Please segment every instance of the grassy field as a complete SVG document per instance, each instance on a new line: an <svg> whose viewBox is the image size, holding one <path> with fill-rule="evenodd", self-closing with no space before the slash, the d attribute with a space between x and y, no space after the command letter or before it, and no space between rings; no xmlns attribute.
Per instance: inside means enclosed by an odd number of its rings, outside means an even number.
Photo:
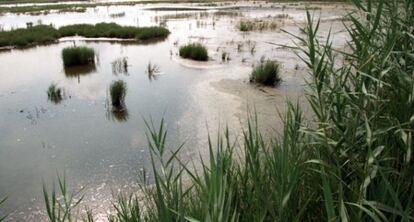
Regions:
<svg viewBox="0 0 414 222"><path fill-rule="evenodd" d="M95 25L85 24L72 25L64 26L58 29L47 25L40 25L27 28L23 28L10 31L4 31L0 32L0 47L9 46L19 46L19 47L31 45L50 43L55 41L61 37L72 36L77 35L87 37L103 37L127 39L136 39L141 41L166 38L170 33L168 29L161 27L141 27L121 26L114 23L99 23Z"/></svg>
<svg viewBox="0 0 414 222"><path fill-rule="evenodd" d="M299 54L308 68L310 77L306 88L308 101L314 115L312 119L304 120L300 106L290 102L283 118L284 124L281 136L263 137L253 113L240 139L231 139L229 129L217 133L218 137L215 143L210 138L207 148L210 157L199 161L202 165L194 170L191 164L179 158L181 146L171 152L168 146L166 126L162 120L157 126L152 122L146 122L149 131L147 135L150 154L152 181L142 180L141 195L130 195L120 194L114 201L112 214L107 217L110 222L164 221L218 222L227 221L386 221L414 221L414 158L413 154L414 140L414 37L412 33L414 21L414 2L410 0L353 0L359 12L349 14L350 25L347 30L351 38L348 46L351 51L343 52L332 49L330 37L326 42L317 41L319 22L307 13L306 37L297 37ZM58 193L44 186L46 211L50 221L72 221L80 215L75 215L75 208L80 206L82 198L76 198L68 191L64 177L58 177ZM93 208L85 215L85 221L94 222Z"/></svg>

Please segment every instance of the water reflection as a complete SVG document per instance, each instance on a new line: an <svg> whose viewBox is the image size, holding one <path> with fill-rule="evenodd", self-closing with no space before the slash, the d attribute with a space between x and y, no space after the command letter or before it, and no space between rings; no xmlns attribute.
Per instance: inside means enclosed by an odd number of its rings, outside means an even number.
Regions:
<svg viewBox="0 0 414 222"><path fill-rule="evenodd" d="M150 61L147 66L146 73L148 74L148 78L150 81L155 80L157 80L158 76L160 72L159 66L156 64L152 64Z"/></svg>
<svg viewBox="0 0 414 222"><path fill-rule="evenodd" d="M125 105L125 107L122 108L124 109L108 109L107 112L107 119L110 120L120 122L125 122L129 119L129 115L128 110Z"/></svg>
<svg viewBox="0 0 414 222"><path fill-rule="evenodd" d="M66 77L71 78L78 78L78 83L80 83L80 76L85 76L90 74L96 72L96 65L94 64L89 64L91 65L80 66L68 67L64 66L64 72Z"/></svg>
<svg viewBox="0 0 414 222"><path fill-rule="evenodd" d="M128 70L128 62L126 57L122 57L117 59L111 63L112 67L112 73L115 75L123 74L124 75L129 75Z"/></svg>

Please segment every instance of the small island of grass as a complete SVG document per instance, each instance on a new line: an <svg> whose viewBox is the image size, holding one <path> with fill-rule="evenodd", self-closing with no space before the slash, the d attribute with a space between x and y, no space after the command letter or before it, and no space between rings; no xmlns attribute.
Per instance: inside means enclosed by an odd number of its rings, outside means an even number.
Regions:
<svg viewBox="0 0 414 222"><path fill-rule="evenodd" d="M63 62L66 67L77 66L82 65L86 65L94 63L94 58L95 54L93 49L92 48L84 47L69 47L62 50L62 56Z"/></svg>
<svg viewBox="0 0 414 222"><path fill-rule="evenodd" d="M181 46L179 50L179 55L183 58L190 59L198 61L207 61L208 59L208 52L206 48L206 47L198 43L192 43L184 46Z"/></svg>
<svg viewBox="0 0 414 222"><path fill-rule="evenodd" d="M170 34L169 30L163 27L143 27L123 26L113 23L99 23L95 25L87 24L79 24L63 26L58 29L48 25L41 25L25 28L21 28L13 30L0 32L0 47L21 47L55 42L58 39L62 37L75 36L80 36L94 38L104 37L109 38L130 39L134 39L138 41L145 41L165 38Z"/></svg>

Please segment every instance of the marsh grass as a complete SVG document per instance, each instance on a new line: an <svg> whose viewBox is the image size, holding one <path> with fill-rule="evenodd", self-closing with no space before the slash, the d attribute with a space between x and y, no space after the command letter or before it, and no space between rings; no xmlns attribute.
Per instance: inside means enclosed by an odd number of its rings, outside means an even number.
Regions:
<svg viewBox="0 0 414 222"><path fill-rule="evenodd" d="M62 177L58 175L58 191L57 193L54 185L51 192L49 192L45 184L43 186L43 196L46 208L47 215L50 222L64 222L69 221L76 220L76 216L74 215L73 211L81 202L84 196L77 197L82 190L82 189L78 191L73 194L68 190L65 178L65 176Z"/></svg>
<svg viewBox="0 0 414 222"><path fill-rule="evenodd" d="M256 83L269 86L272 86L276 84L280 81L281 81L280 74L280 64L276 61L272 61L269 60L262 62L254 68L252 72L250 77L250 81Z"/></svg>
<svg viewBox="0 0 414 222"><path fill-rule="evenodd" d="M49 87L47 91L48 99L54 103L57 104L61 102L63 98L63 90L54 83L52 83Z"/></svg>
<svg viewBox="0 0 414 222"><path fill-rule="evenodd" d="M116 201L117 212L109 217L114 221L189 221L193 222L210 221L373 221L409 222L414 220L413 213L414 184L413 169L414 158L413 154L414 104L413 96L414 86L414 60L411 54L414 49L414 37L410 34L414 23L414 2L410 0L397 1L375 0L354 0L355 5L364 16L349 15L352 26L348 26L350 52L334 52L346 56L346 61L339 66L332 48L330 37L323 44L317 39L319 24L307 12L306 38L296 37L300 42L296 49L306 65L310 74L306 90L306 95L313 117L305 121L299 105L288 103L286 112L282 115L283 125L280 136L272 135L268 137L261 134L256 115L250 115L240 138L232 139L228 129L218 133L215 142L209 138L205 148L209 154L197 161L201 166L197 167L179 157L182 146L168 147L166 126L163 119L157 127L153 122L146 122L152 183L143 182L141 188L143 198L139 199L137 195ZM142 205L136 201L142 199Z"/></svg>
<svg viewBox="0 0 414 222"><path fill-rule="evenodd" d="M125 99L127 87L126 88L126 83L122 80L115 80L117 81L113 81L110 86L110 93L111 103L115 111L116 110L121 110L125 108Z"/></svg>
<svg viewBox="0 0 414 222"><path fill-rule="evenodd" d="M147 66L146 73L148 74L148 78L150 81L155 80L157 79L157 75L160 71L159 66L156 64L152 64L150 61Z"/></svg>
<svg viewBox="0 0 414 222"><path fill-rule="evenodd" d="M93 64L94 62L95 53L93 48L83 47L68 47L63 49L62 52L62 58L64 65L69 67L73 66L77 66Z"/></svg>
<svg viewBox="0 0 414 222"><path fill-rule="evenodd" d="M208 52L205 46L202 45L198 43L192 43L184 46L181 46L179 50L179 55L183 58L185 58L200 61L207 61L208 59Z"/></svg>
<svg viewBox="0 0 414 222"><path fill-rule="evenodd" d="M6 202L7 198L5 197L1 199L0 200L0 209L2 205ZM5 220L7 217L7 215L0 215L0 222L6 221Z"/></svg>
<svg viewBox="0 0 414 222"><path fill-rule="evenodd" d="M227 52L223 51L221 55L221 58L222 62L226 62L230 60L229 52L228 54Z"/></svg>
<svg viewBox="0 0 414 222"><path fill-rule="evenodd" d="M38 26L33 26L26 28L21 28L10 31L0 31L0 47L9 46L19 46L19 47L37 44L42 44L54 42L60 35L56 29L51 26L45 25L36 25Z"/></svg>
<svg viewBox="0 0 414 222"><path fill-rule="evenodd" d="M255 19L251 20L241 20L238 24L237 26L239 30L243 32L256 31L269 31L277 30L281 25L279 21L270 19Z"/></svg>
<svg viewBox="0 0 414 222"><path fill-rule="evenodd" d="M105 37L109 38L132 39L139 41L157 40L166 38L170 33L168 29L161 27L141 27L123 26L113 23L99 23L94 25L88 24L79 24L63 26L58 29L48 25L39 25L7 31L0 31L0 47L9 46L15 46L20 47L54 42L61 37L74 36L80 36L92 38Z"/></svg>

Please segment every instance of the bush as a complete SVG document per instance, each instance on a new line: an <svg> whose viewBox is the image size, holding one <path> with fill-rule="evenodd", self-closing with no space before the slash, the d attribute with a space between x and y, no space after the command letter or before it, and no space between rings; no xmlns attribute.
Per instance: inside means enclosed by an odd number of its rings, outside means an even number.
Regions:
<svg viewBox="0 0 414 222"><path fill-rule="evenodd" d="M126 93L126 83L122 80L119 80L112 82L110 86L110 94L112 106L116 109L123 109L124 107L124 101Z"/></svg>
<svg viewBox="0 0 414 222"><path fill-rule="evenodd" d="M92 48L84 47L69 47L62 50L62 57L64 65L67 66L72 66L85 65L94 63L94 51Z"/></svg>
<svg viewBox="0 0 414 222"><path fill-rule="evenodd" d="M190 44L180 47L179 51L179 55L184 58L191 59L199 61L207 61L208 59L208 54L207 49L202 45L197 43L194 43Z"/></svg>
<svg viewBox="0 0 414 222"><path fill-rule="evenodd" d="M253 82L265 85L274 85L274 84L279 82L281 79L279 75L280 70L280 66L278 62L269 60L267 61L262 63L254 68L250 77L250 81Z"/></svg>

